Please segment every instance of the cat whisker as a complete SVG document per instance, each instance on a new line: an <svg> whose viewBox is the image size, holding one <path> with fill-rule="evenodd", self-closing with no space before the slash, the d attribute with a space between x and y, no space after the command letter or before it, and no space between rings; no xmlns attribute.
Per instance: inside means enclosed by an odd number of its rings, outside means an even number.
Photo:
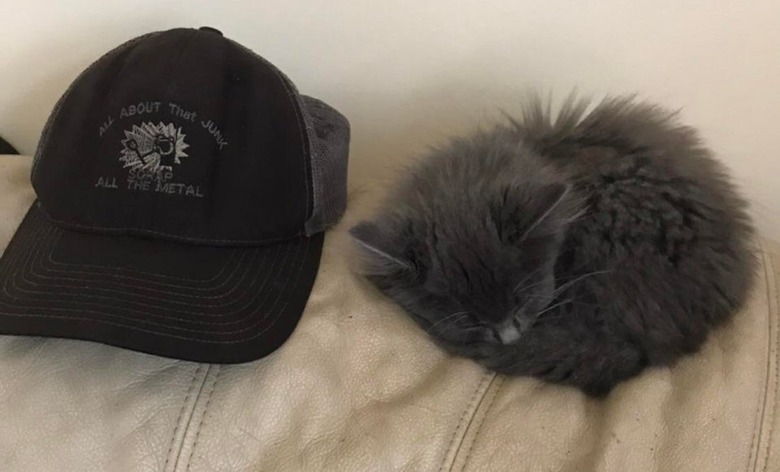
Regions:
<svg viewBox="0 0 780 472"><path fill-rule="evenodd" d="M550 316L541 318L534 323L534 327L535 326L545 323L544 322L556 321L555 320L563 319L565 316L561 315L557 315L555 316Z"/></svg>
<svg viewBox="0 0 780 472"><path fill-rule="evenodd" d="M435 323L428 328L433 331L435 327L450 320L453 320L453 318L458 318L453 321L449 324L451 325L458 322L459 320L463 318L471 312L468 311L463 311L461 312L457 312L449 315L443 318ZM439 331L442 332L444 331Z"/></svg>
<svg viewBox="0 0 780 472"><path fill-rule="evenodd" d="M581 280L588 277L613 272L608 270L606 271L596 271L592 272L579 276L572 280L566 282L561 285L554 290L553 295L557 295L562 291L568 288L572 285ZM518 292L517 285L514 291L517 294L521 294L531 288L538 285L545 283L545 281L541 281L525 286ZM544 297L529 295L523 295L529 298L534 298L539 299Z"/></svg>
<svg viewBox="0 0 780 472"><path fill-rule="evenodd" d="M609 270L603 271L596 271L592 272L579 276L574 279L567 282L557 287L553 293L555 295L560 294L564 290L570 287L576 283L588 277L604 274L613 272Z"/></svg>
<svg viewBox="0 0 780 472"><path fill-rule="evenodd" d="M543 300L549 298L546 296L542 296L530 294L525 294L524 297L532 299L539 300L539 299Z"/></svg>
<svg viewBox="0 0 780 472"><path fill-rule="evenodd" d="M444 325L438 330L436 334L440 335L444 333L457 324L462 318L462 317Z"/></svg>
<svg viewBox="0 0 780 472"><path fill-rule="evenodd" d="M521 279L519 283L513 288L513 292L517 292L521 285L524 283L533 276L540 272L541 268L539 268L532 271L527 275ZM533 285L526 287L525 287L521 290L525 290L530 287L535 285L537 284L533 284Z"/></svg>
<svg viewBox="0 0 780 472"><path fill-rule="evenodd" d="M571 299L570 303L577 305L585 306L589 306L599 308L605 308L604 306L599 304L593 303L588 303L588 302ZM526 297L534 299L538 299L545 300L549 297L532 295L528 294L530 295L525 295ZM554 299L549 302L551 303L556 300Z"/></svg>
<svg viewBox="0 0 780 472"><path fill-rule="evenodd" d="M521 291L515 290L515 294L516 293L520 294L536 286L543 284L547 282L546 280L543 280L538 282L522 287Z"/></svg>
<svg viewBox="0 0 780 472"><path fill-rule="evenodd" d="M565 316L562 314L558 314L556 315L552 315L539 317L536 321L535 324L545 321L553 320L562 318Z"/></svg>
<svg viewBox="0 0 780 472"><path fill-rule="evenodd" d="M479 324L471 324L463 326L460 328L464 330L477 329L479 328L484 329L489 329L487 326Z"/></svg>
<svg viewBox="0 0 780 472"><path fill-rule="evenodd" d="M554 212L555 209L565 200L571 189L571 186L566 186L563 192L551 206L538 218L529 226L521 237L520 236L520 241L524 241L532 231Z"/></svg>
<svg viewBox="0 0 780 472"><path fill-rule="evenodd" d="M549 306L546 308L537 313L536 316L537 321L543 319L552 319L553 317L542 318L542 315L556 308L563 306L572 302L574 301L571 299L567 299Z"/></svg>

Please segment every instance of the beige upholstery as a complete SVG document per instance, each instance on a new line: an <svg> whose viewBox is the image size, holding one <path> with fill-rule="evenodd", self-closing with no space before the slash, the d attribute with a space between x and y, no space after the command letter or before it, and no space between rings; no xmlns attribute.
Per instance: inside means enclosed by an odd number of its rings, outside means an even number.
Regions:
<svg viewBox="0 0 780 472"><path fill-rule="evenodd" d="M764 242L761 255L763 266L749 305L732 324L714 334L700 354L686 359L672 369L655 369L617 388L606 400L592 400L571 389L543 384L531 379L509 379L489 373L472 363L443 354L399 309L350 272L346 229L366 211L372 192L353 196L345 221L327 235L321 268L309 304L295 333L281 349L265 359L242 365L224 366L175 361L81 341L0 336L0 471L376 471L736 471L780 471L780 413L778 409L778 285L780 277L780 246ZM0 156L0 248L4 248L34 197L28 182L30 158Z"/></svg>

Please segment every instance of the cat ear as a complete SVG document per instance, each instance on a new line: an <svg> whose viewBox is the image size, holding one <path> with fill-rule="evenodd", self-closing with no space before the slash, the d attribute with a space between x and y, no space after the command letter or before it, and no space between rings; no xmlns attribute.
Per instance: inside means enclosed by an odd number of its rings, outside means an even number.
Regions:
<svg viewBox="0 0 780 472"><path fill-rule="evenodd" d="M408 262L404 261L400 255L397 255L392 243L386 234L373 222L362 222L349 230L353 241L362 252L370 266L374 271L383 272L400 268L413 270L412 265Z"/></svg>
<svg viewBox="0 0 780 472"><path fill-rule="evenodd" d="M536 235L554 233L558 228L549 224L555 220L559 220L557 210L562 210L562 204L570 193L571 186L561 183L551 183L535 189L529 193L524 189L508 188L504 191L500 205L500 209L494 217L501 238L506 241L512 243L520 242Z"/></svg>

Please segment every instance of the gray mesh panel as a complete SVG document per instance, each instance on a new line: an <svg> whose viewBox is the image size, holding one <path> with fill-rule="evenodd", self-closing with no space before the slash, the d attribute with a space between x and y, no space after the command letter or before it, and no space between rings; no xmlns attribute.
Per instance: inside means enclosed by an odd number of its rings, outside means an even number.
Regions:
<svg viewBox="0 0 780 472"><path fill-rule="evenodd" d="M306 96L300 96L300 104L305 119L311 150L311 163L313 194L313 209L311 217L306 223L306 234L310 235L321 231L339 221L346 208L347 182L347 172L350 132L349 122L344 116L320 100Z"/></svg>

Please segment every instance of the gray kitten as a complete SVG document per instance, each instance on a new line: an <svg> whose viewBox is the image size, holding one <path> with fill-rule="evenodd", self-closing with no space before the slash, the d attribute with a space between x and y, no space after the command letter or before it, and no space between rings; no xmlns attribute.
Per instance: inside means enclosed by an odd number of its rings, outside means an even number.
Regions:
<svg viewBox="0 0 780 472"><path fill-rule="evenodd" d="M571 98L553 121L548 107L536 98L525 107L522 118L466 138L456 138L420 162L392 192L374 221L358 224L351 232L365 259L364 274L379 289L402 306L414 320L448 351L475 359L499 373L534 376L553 382L574 385L590 395L602 395L648 366L664 366L699 348L712 328L730 317L745 302L757 264L751 245L754 232L744 202L730 182L725 170L702 144L693 129L677 124L673 114L630 98L606 99L587 114L588 102Z"/></svg>

